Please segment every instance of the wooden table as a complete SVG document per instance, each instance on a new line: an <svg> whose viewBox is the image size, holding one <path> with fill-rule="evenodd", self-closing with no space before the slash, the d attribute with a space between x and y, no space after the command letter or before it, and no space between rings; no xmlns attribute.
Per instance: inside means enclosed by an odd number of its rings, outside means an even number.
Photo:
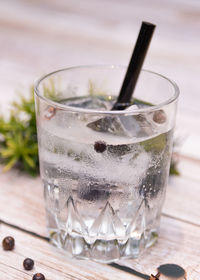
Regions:
<svg viewBox="0 0 200 280"><path fill-rule="evenodd" d="M178 134L184 141L180 153L180 167L181 177L170 177L166 200L162 214L160 238L155 246L147 250L145 254L136 260L121 261L117 263L149 274L155 272L156 268L163 263L176 263L185 268L190 280L196 280L200 279L200 123L198 119L200 111L199 77L200 71L200 39L199 35L200 25L200 3L194 0L170 1L166 0L162 1L153 0L150 7L148 0L125 1L113 0L89 0L81 1L47 0L39 1L12 0L0 2L0 92L1 110L6 114L9 107L9 101L13 100L17 89L24 90L25 94L31 83L41 75L56 69L78 64L101 63L110 63L127 64L137 35L141 20L147 20L157 23L157 28L145 66L173 78L179 84L181 91L178 119ZM44 205L43 201L42 186L39 178L31 178L13 170L7 173L0 172L0 241L4 236L11 235L16 239L15 251L7 252L0 248L0 276L1 280L18 279L31 279L33 272L41 272L45 274L47 279L76 279L80 280L89 279L142 279L132 274L111 266L87 261L77 261L68 257L49 244L46 238ZM28 272L23 270L22 263L25 257L32 257L35 261L35 271Z"/></svg>

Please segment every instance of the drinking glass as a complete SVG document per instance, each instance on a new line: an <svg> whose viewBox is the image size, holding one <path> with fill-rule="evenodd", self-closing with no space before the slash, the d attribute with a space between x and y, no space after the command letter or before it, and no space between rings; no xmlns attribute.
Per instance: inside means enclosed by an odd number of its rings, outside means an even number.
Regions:
<svg viewBox="0 0 200 280"><path fill-rule="evenodd" d="M90 259L106 263L125 258L136 258L140 252L154 244L158 237L162 205L164 201L172 151L172 142L178 96L179 92L177 85L169 79L159 74L146 70L142 70L135 90L132 104L124 110L118 111L112 110L126 72L126 67L109 65L99 66L90 66L74 67L53 72L40 79L37 83L35 89L35 96L41 177L43 182L48 233L52 243L75 257L83 259Z"/></svg>

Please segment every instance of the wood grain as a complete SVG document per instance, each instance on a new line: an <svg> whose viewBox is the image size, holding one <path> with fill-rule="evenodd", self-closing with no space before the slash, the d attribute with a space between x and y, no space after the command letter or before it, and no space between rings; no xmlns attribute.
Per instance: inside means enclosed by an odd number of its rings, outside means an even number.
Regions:
<svg viewBox="0 0 200 280"><path fill-rule="evenodd" d="M199 77L200 53L199 55L200 41L199 33L200 25L200 2L195 0L187 1L159 0L151 0L151 7L148 0L127 0L121 1L109 0L84 0L65 1L61 0L12 0L0 2L0 113L8 114L9 102L16 98L16 90L22 91L26 95L31 84L42 75L53 70L74 65L101 63L127 64L142 20L150 21L157 24L156 32L147 58L145 62L145 67L164 74L177 82L181 91L177 123L177 134L183 143L180 152L180 165L181 177L170 178L161 223L161 232L159 242L139 259L119 262L128 266L150 273L154 271L158 265L168 262L178 263L186 269L190 280L200 280L200 245L199 241L200 231L200 151L199 147L200 135L200 122L198 117L200 112ZM24 232L1 224L0 229L0 237L10 234L16 237L16 249L12 252L5 252L0 247L0 269L1 279L31 279L32 272L25 272L21 265L23 259L28 256L36 259L36 268L45 273L48 279L75 279L79 280L90 279L138 279L138 278L105 265L97 264L90 262L72 260L51 246L45 241ZM39 178L31 178L23 175L16 171L4 173L0 170L0 219L42 236L46 236L45 223L45 216L42 185Z"/></svg>
<svg viewBox="0 0 200 280"><path fill-rule="evenodd" d="M19 279L28 275L32 275L32 272L25 272L22 268L22 262L25 257L32 257L36 262L34 273L38 271L45 274L49 280L56 276L52 279L62 279L58 277L64 277L67 279L104 279L114 279L126 277L126 279L139 279L136 277L111 268L110 266L106 265L97 264L93 262L76 260L72 259L62 252L55 248L47 242L38 238L32 236L23 232L1 224L0 239L8 235L12 235L16 241L16 246L14 252L8 252L4 251L0 247L0 270L3 274L0 276L5 276L7 272L8 278L5 279ZM193 280L197 280L199 275L200 267L199 261L200 255L200 245L198 241L200 233L200 228L196 226L191 226L186 223L169 218L163 217L161 224L161 228L160 237L158 243L150 249L149 249L139 258L135 260L127 260L118 262L119 264L128 266L147 274L154 273L160 264L169 263L175 263L180 265L186 269L188 275L188 279ZM28 277L22 279L29 279Z"/></svg>
<svg viewBox="0 0 200 280"><path fill-rule="evenodd" d="M136 280L140 279L140 278L113 268L109 266L87 261L81 261L72 259L62 252L59 251L47 242L20 231L1 224L0 229L0 240L9 235L14 236L16 245L14 251L4 251L2 247L0 247L0 272L2 280L20 280L22 279L27 280L32 279L32 274L39 272L43 273L46 277L46 280L50 280L52 279L59 280L63 279L72 280L106 280L111 279L115 280L119 279ZM25 271L22 265L23 261L26 257L30 257L35 261L35 265L33 271Z"/></svg>
<svg viewBox="0 0 200 280"><path fill-rule="evenodd" d="M199 241L200 227L191 225L184 222L179 221L166 217L162 217L161 222L160 236L157 244L151 248L147 249L147 251L136 260L129 260L119 262L134 268L145 272L150 274L153 268L154 272L158 266L162 264L171 263L179 264L181 266L187 271L188 277L189 280L193 279L196 280L200 278L200 261L200 243ZM196 274L193 272L196 271Z"/></svg>
<svg viewBox="0 0 200 280"><path fill-rule="evenodd" d="M195 180L189 179L182 176L178 177L174 176L169 178L169 182L166 194L166 198L163 210L163 214L169 215L175 218L184 220L189 223L193 223L200 226L200 214L199 210L200 204L200 199L198 196L200 193L200 182Z"/></svg>
<svg viewBox="0 0 200 280"><path fill-rule="evenodd" d="M192 273L194 273L194 268L198 270L198 258L200 251L200 244L197 239L200 233L199 216L200 210L200 206L196 197L200 191L198 182L183 177L170 178L170 184L168 188L165 206L163 211L164 215L161 220L161 232L158 244L148 251L139 260L120 262L121 263L149 273L156 268L159 264L169 262L174 262L184 266ZM0 175L1 186L0 191L0 204L1 212L0 217L1 219L43 236L46 236L45 227L44 206L42 188L39 178L35 179L30 178L13 171L8 172ZM8 205L12 205L12 207L7 208ZM190 187L188 189L188 183L190 183Z"/></svg>
<svg viewBox="0 0 200 280"><path fill-rule="evenodd" d="M16 171L11 171L7 173L0 173L0 201L2 201L2 205L0 202L0 219L23 228L27 230L32 231L43 236L47 235L46 234L45 223L45 215L43 195L43 190L40 178L33 178L23 175Z"/></svg>
<svg viewBox="0 0 200 280"><path fill-rule="evenodd" d="M183 177L188 179L193 180L200 182L200 160L191 157L180 155L178 155L178 168Z"/></svg>

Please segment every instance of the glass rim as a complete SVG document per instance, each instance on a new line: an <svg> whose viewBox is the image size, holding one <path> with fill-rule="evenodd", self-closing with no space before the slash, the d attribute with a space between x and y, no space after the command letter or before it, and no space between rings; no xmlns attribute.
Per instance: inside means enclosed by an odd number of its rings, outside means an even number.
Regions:
<svg viewBox="0 0 200 280"><path fill-rule="evenodd" d="M93 65L71 66L73 67L64 68L51 72L43 76L35 82L34 91L37 97L43 100L49 104L50 105L57 108L58 109L72 112L81 113L93 114L100 115L135 115L141 113L146 113L155 111L159 110L163 107L172 103L178 98L180 91L178 85L174 81L167 77L163 75L153 71L146 69L142 69L141 71L156 75L157 76L166 80L172 85L174 89L174 93L173 96L163 102L160 103L156 105L153 105L149 107L134 109L133 111L121 110L103 110L89 109L70 106L54 101L44 96L40 93L39 88L40 84L47 78L53 75L58 73L77 69L98 68L105 68L109 69L120 68L126 68L128 67L123 65L105 64L91 64Z"/></svg>

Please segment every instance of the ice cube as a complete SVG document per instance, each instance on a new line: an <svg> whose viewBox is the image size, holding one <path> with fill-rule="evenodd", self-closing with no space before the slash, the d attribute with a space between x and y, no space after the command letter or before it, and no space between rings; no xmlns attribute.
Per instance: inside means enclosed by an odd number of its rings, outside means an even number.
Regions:
<svg viewBox="0 0 200 280"><path fill-rule="evenodd" d="M96 131L103 132L107 132L111 133L115 135L122 136L126 136L127 134L125 129L124 128L123 124L121 122L119 117L107 117L99 119L97 121L91 122L87 124L87 128L88 127Z"/></svg>
<svg viewBox="0 0 200 280"><path fill-rule="evenodd" d="M95 131L102 132L106 132L119 136L123 136L132 138L133 137L146 137L153 134L155 131L155 126L152 122L152 117L149 117L148 114L139 114L135 115L131 115L113 116L101 118L96 120L96 121L88 123L87 126L88 127ZM134 104L123 111L129 112L133 112L139 108L138 105Z"/></svg>
<svg viewBox="0 0 200 280"><path fill-rule="evenodd" d="M102 97L98 97L100 98L94 97L88 96L90 97L86 97L78 99L78 98L65 101L62 102L63 104L74 107L80 108L91 109L106 110L110 110L112 105L111 103L104 99L106 98Z"/></svg>
<svg viewBox="0 0 200 280"><path fill-rule="evenodd" d="M155 132L154 127L152 124L151 120L148 120L144 115L140 114L138 115L123 116L113 117L107 117L99 119L96 121L88 123L87 126L88 127L96 131L102 132L106 132L119 136L123 136L131 138L134 137L146 137L153 134Z"/></svg>
<svg viewBox="0 0 200 280"><path fill-rule="evenodd" d="M153 134L154 132L154 127L153 127L151 122L147 119L146 115L138 114L139 115L125 116L121 116L120 115L119 120L124 129L126 136L131 137L146 137Z"/></svg>
<svg viewBox="0 0 200 280"><path fill-rule="evenodd" d="M132 105L125 109L125 111L133 111L139 109L139 107L138 106L134 104L135 105Z"/></svg>
<svg viewBox="0 0 200 280"><path fill-rule="evenodd" d="M90 201L105 200L107 200L110 194L110 189L111 191L112 186L106 183L104 185L103 182L94 181L94 178L93 180L92 177L88 180L79 180L78 189L78 194L79 198Z"/></svg>

